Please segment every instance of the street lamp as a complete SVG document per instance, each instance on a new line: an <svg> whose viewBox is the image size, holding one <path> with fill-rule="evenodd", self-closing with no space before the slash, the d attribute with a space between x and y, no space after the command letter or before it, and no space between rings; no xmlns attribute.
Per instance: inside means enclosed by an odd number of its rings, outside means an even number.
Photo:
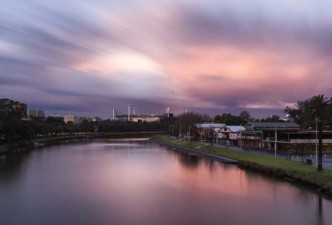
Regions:
<svg viewBox="0 0 332 225"><path fill-rule="evenodd" d="M190 134L191 136L190 126L189 124L189 142L191 141L191 137Z"/></svg>
<svg viewBox="0 0 332 225"><path fill-rule="evenodd" d="M275 125L275 135L274 139L275 139L274 145L275 155L275 159L277 156L277 132L276 123Z"/></svg>
<svg viewBox="0 0 332 225"><path fill-rule="evenodd" d="M317 141L318 143L317 130L317 122L318 118L316 116L315 119L315 134L316 138L315 143L315 149L316 161L316 165L318 168L318 145Z"/></svg>

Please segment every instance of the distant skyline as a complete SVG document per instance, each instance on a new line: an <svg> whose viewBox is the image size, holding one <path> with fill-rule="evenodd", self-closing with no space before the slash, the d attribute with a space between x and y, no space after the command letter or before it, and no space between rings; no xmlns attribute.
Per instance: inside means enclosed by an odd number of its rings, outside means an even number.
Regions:
<svg viewBox="0 0 332 225"><path fill-rule="evenodd" d="M181 0L159 0L153 1L135 0L56 0L47 1L35 0L2 1L0 8L0 98L8 98L27 103L30 108L43 109L47 115L73 113L85 116L90 115L111 118L113 108L125 108L129 104L138 109L149 111L160 110L169 105L176 114L184 112L186 108L190 111L215 115L229 112L235 114L245 110L257 117L264 117L274 114L283 115L283 111L286 106L292 106L299 100L305 100L314 95L323 94L330 97L332 93L332 76L331 72L332 58L332 1L287 0L275 1L254 0L250 1L210 0L203 1Z"/></svg>

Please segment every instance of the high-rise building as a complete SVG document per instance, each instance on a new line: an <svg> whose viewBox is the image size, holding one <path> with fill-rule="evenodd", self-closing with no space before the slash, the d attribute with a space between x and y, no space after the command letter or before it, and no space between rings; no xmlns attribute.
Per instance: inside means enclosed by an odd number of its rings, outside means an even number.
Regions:
<svg viewBox="0 0 332 225"><path fill-rule="evenodd" d="M35 109L30 109L28 112L28 116L31 117L45 117L45 114L43 110Z"/></svg>

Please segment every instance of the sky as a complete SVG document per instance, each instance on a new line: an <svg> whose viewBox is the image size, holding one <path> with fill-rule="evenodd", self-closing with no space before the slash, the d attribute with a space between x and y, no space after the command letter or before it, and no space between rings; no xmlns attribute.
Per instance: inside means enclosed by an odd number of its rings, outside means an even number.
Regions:
<svg viewBox="0 0 332 225"><path fill-rule="evenodd" d="M256 117L264 117L274 114L283 116L285 107L292 106L298 101L320 94L330 97L332 92L332 12L332 1L322 0L250 0L206 0L202 1L190 0L62 0L20 0L14 1L0 0L0 98L8 98L24 102L31 108L43 109L47 115L71 113L111 118L113 107L119 112L125 112L128 105L143 113L162 112L168 104L176 115L186 110L213 115L229 113L237 115L242 111L247 111Z"/></svg>

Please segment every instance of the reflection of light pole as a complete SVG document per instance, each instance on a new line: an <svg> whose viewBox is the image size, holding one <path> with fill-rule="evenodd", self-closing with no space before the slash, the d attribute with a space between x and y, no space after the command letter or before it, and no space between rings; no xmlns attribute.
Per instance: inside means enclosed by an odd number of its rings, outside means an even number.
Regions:
<svg viewBox="0 0 332 225"><path fill-rule="evenodd" d="M318 151L317 138L318 140L317 135L317 116L315 119L315 134L316 138L315 145L315 149L316 161L316 165L318 168L318 154L317 156Z"/></svg>
<svg viewBox="0 0 332 225"><path fill-rule="evenodd" d="M182 138L181 129L181 123L180 125L180 133L179 131L180 135L180 139L182 139L181 136Z"/></svg>
<svg viewBox="0 0 332 225"><path fill-rule="evenodd" d="M216 133L216 143L218 147L218 141L219 129Z"/></svg>
<svg viewBox="0 0 332 225"><path fill-rule="evenodd" d="M243 133L244 132L240 131L241 143L241 150L243 150L243 140L244 138L243 137Z"/></svg>
<svg viewBox="0 0 332 225"><path fill-rule="evenodd" d="M274 145L275 151L275 157L276 159L277 145L277 137L276 124L275 125L275 141Z"/></svg>
<svg viewBox="0 0 332 225"><path fill-rule="evenodd" d="M130 105L128 105L128 121L130 121Z"/></svg>
<svg viewBox="0 0 332 225"><path fill-rule="evenodd" d="M190 134L190 124L189 127L189 143L191 139Z"/></svg>

